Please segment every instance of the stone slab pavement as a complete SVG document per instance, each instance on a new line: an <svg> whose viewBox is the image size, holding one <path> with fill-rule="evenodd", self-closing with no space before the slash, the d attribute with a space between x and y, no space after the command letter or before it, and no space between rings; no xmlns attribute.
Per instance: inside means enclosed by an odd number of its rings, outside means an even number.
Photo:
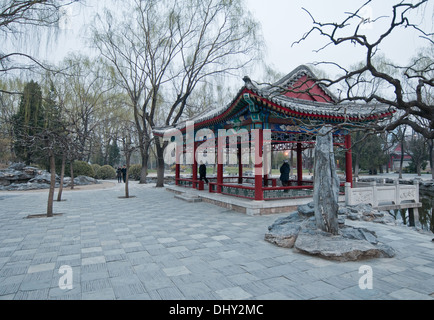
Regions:
<svg viewBox="0 0 434 320"><path fill-rule="evenodd" d="M122 198L124 185L115 183L110 188L84 190L64 190L63 201L54 203L55 213L61 214L51 218L30 218L26 216L45 213L48 192L0 192L0 299L11 300L90 300L136 299L157 300L285 300L289 299L364 300L434 300L434 244L431 234L424 234L404 226L389 226L370 223L352 222L376 231L380 241L392 246L397 252L395 257L352 262L329 261L272 245L263 239L268 227L276 219L288 213L260 216L250 216L205 203L190 203L174 198L173 194L163 189L131 182L130 193L134 198ZM358 282L366 284L368 273L358 273L364 264L371 268L372 288L362 289Z"/></svg>

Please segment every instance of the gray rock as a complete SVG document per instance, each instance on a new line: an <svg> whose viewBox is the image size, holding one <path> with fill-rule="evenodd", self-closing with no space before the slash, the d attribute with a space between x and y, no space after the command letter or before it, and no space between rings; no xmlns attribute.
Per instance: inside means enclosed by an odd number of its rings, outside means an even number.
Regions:
<svg viewBox="0 0 434 320"><path fill-rule="evenodd" d="M393 257L394 253L393 249L387 246L376 246L366 241L347 239L340 235L333 235L325 236L320 233L313 235L309 234L309 235L300 232L293 247L300 252L328 259L342 261L355 261L363 259L386 257Z"/></svg>
<svg viewBox="0 0 434 320"><path fill-rule="evenodd" d="M350 239L361 240L365 240L371 243L372 244L377 244L378 242L375 232L369 230L364 228L357 228L350 226L345 226L340 229L340 231L341 235L345 238Z"/></svg>
<svg viewBox="0 0 434 320"><path fill-rule="evenodd" d="M277 219L272 225L268 227L269 232L265 234L265 240L278 246L288 248L292 248L299 231L301 230L300 223L304 220L297 212L292 212L289 216Z"/></svg>
<svg viewBox="0 0 434 320"><path fill-rule="evenodd" d="M268 233L265 234L265 240L276 245L280 247L289 248L293 247L299 233L301 229L300 225L291 223L280 225L274 228Z"/></svg>
<svg viewBox="0 0 434 320"><path fill-rule="evenodd" d="M354 217L361 221L365 217L378 219L393 218L389 215L379 214L369 206L360 206L357 208L348 208L348 210L340 210L338 217L339 228L337 236L322 230L317 227L316 216L307 217L304 213L308 212L309 205L298 207L298 211L292 213L288 216L277 219L268 229L268 233L265 234L265 240L278 246L286 248L294 248L294 250L328 259L343 261L353 261L363 259L383 257L392 257L396 254L393 248L383 244L380 244L375 233L365 228L358 228L351 226L345 226L345 217Z"/></svg>
<svg viewBox="0 0 434 320"><path fill-rule="evenodd" d="M310 203L298 206L297 209L299 213L300 214L306 217L310 217L314 216L315 211L313 202L310 202Z"/></svg>
<svg viewBox="0 0 434 320"><path fill-rule="evenodd" d="M79 176L74 178L74 184L79 185L85 185L101 183L96 180L96 179L86 176Z"/></svg>
<svg viewBox="0 0 434 320"><path fill-rule="evenodd" d="M49 184L51 183L51 173L49 173L45 171L44 171L37 175L33 178L29 180L30 183ZM59 178L56 173L56 182L60 181L60 178Z"/></svg>

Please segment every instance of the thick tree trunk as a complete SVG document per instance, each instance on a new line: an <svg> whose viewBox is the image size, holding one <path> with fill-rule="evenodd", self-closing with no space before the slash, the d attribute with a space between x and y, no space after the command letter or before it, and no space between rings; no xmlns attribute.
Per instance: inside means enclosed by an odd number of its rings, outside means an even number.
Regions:
<svg viewBox="0 0 434 320"><path fill-rule="evenodd" d="M55 182L55 174L56 176L55 169L55 159L54 154L52 150L49 151L50 171L51 175L50 180L50 185L48 197L47 212L47 217L52 217L53 215L53 202L54 198Z"/></svg>
<svg viewBox="0 0 434 320"><path fill-rule="evenodd" d="M156 187L164 187L164 174L165 170L164 155L164 148L166 145L164 142L161 146L159 138L155 140L157 155L157 180Z"/></svg>
<svg viewBox="0 0 434 320"><path fill-rule="evenodd" d="M71 190L74 189L74 175L73 162L75 161L71 160L70 165L70 171L71 183L70 188Z"/></svg>
<svg viewBox="0 0 434 320"><path fill-rule="evenodd" d="M335 159L333 149L333 140L330 126L325 126L320 131L316 141L315 154L314 190L313 200L314 204L316 224L318 228L326 232L336 235L339 229L338 222L338 210L339 180L336 171Z"/></svg>
<svg viewBox="0 0 434 320"><path fill-rule="evenodd" d="M64 175L65 167L66 157L63 153L62 159L61 170L60 183L57 197L57 201L61 201L62 199L63 186L64 180Z"/></svg>
<svg viewBox="0 0 434 320"><path fill-rule="evenodd" d="M434 172L433 168L434 162L434 154L433 150L434 144L434 140L432 139L430 140L428 140L428 147L429 159L430 167L431 171L432 179L434 179Z"/></svg>
<svg viewBox="0 0 434 320"><path fill-rule="evenodd" d="M149 150L150 144L148 141L141 146L140 145L140 149L142 164L139 184L145 184L148 182L146 181L148 174L148 168L149 154Z"/></svg>
<svg viewBox="0 0 434 320"><path fill-rule="evenodd" d="M147 183L146 179L148 174L148 160L149 156L146 154L142 153L141 157L142 159L142 165L140 175L140 179L139 183L141 184L145 184Z"/></svg>

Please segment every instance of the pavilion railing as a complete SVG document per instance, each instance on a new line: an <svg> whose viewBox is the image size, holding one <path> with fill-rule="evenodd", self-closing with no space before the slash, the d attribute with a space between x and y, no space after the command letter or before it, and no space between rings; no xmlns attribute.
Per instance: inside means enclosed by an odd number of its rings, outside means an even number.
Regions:
<svg viewBox="0 0 434 320"><path fill-rule="evenodd" d="M290 199L313 197L313 181L309 180L303 180L299 186L297 181L290 181L289 186L276 186L276 182L272 182L272 186L264 186L264 182L260 190L262 193L262 200ZM215 177L208 177L209 182L208 187L210 193L218 193L255 200L256 198L254 182L254 177L243 177L243 181L246 183L252 183L252 185L238 184L238 176L229 176L223 177L223 184L218 184ZM191 178L179 178L177 181L179 186L189 187L193 187L195 182L197 190L203 190L204 181L194 180ZM345 189L345 183L340 183L340 194L343 194ZM271 178L268 180L277 180Z"/></svg>

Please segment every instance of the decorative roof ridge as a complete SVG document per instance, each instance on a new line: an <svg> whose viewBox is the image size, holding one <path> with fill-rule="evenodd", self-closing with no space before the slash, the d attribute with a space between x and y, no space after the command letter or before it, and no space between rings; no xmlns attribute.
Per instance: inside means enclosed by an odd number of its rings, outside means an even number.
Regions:
<svg viewBox="0 0 434 320"><path fill-rule="evenodd" d="M293 70L281 79L275 82L267 87L259 89L271 95L272 94L281 95L281 92L291 85L304 75L306 75L316 82L318 78L311 69L307 65L303 64ZM319 87L336 103L338 99L323 83L318 83Z"/></svg>

